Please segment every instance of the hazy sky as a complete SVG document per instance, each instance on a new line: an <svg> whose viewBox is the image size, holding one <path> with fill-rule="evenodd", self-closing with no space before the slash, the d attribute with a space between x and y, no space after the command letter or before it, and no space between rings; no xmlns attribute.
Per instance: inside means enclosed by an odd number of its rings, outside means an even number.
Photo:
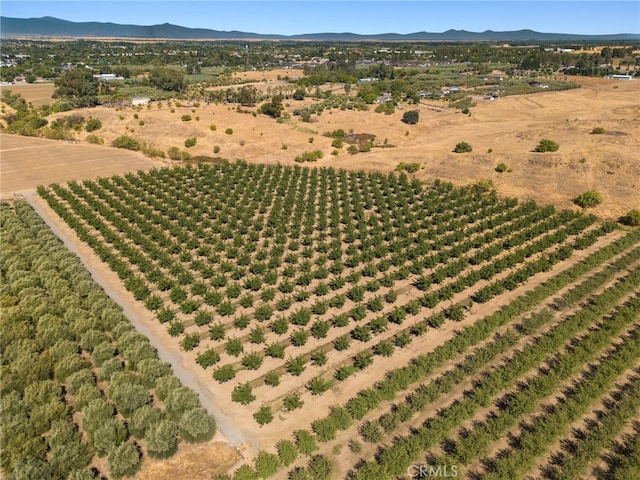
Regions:
<svg viewBox="0 0 640 480"><path fill-rule="evenodd" d="M151 25L165 23L226 31L233 30L256 33L289 35L306 33L345 32L368 34L386 33L441 32L451 29L463 29L476 32L530 29L542 32L588 34L640 33L640 1L538 0L533 1L493 0L406 1L372 0L343 1L333 0L316 1L296 0L283 1L259 0L214 1L210 0L177 1L140 0L10 1L0 0L0 12L3 16L22 18L50 16L72 21L94 21L141 25Z"/></svg>

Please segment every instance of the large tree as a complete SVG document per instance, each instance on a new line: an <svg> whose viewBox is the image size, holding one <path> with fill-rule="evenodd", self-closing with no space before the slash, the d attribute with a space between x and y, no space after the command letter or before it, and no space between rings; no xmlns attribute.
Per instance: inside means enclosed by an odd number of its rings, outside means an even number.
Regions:
<svg viewBox="0 0 640 480"><path fill-rule="evenodd" d="M98 82L93 76L90 70L78 67L64 72L55 80L55 90L52 98L60 98L67 99L73 103L75 107L93 106L98 103Z"/></svg>
<svg viewBox="0 0 640 480"><path fill-rule="evenodd" d="M163 90L179 92L183 89L184 84L183 81L184 75L182 71L166 67L154 67L149 74L149 80L153 86Z"/></svg>

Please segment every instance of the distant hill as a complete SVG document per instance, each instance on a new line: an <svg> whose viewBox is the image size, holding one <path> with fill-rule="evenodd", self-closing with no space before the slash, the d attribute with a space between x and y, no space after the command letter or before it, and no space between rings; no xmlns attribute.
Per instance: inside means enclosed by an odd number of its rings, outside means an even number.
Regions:
<svg viewBox="0 0 640 480"><path fill-rule="evenodd" d="M368 35L349 33L314 33L290 36L271 34L261 34L237 31L221 31L209 29L183 27L167 23L157 25L145 26L98 22L72 22L52 17L32 18L22 18L0 17L0 37L15 36L65 37L78 38L105 37L128 38L163 39L205 39L209 40L226 39L289 40L361 41L366 40L392 41L396 40L413 41L548 41L559 40L563 41L582 40L640 40L640 34L585 35L554 33L542 33L531 30L470 32L465 30L448 30L441 33L419 32L407 34L388 33Z"/></svg>

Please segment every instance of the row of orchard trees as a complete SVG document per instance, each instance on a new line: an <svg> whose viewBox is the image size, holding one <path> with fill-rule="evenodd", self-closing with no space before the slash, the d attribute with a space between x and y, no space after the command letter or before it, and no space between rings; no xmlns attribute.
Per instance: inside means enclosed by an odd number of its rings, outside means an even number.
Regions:
<svg viewBox="0 0 640 480"><path fill-rule="evenodd" d="M595 218L510 200L501 201L475 188L457 189L437 181L428 189L402 176L328 169L250 165L239 163L160 170L38 189L43 198L120 276L135 298L154 311L173 337L183 335L180 348L199 351L196 360L204 369L214 365L213 378L220 382L231 381L240 370L255 370L254 380L276 387L282 373L300 376L309 362L320 370L337 356L331 352L352 351L353 358L336 366L334 378L314 377L306 386L315 396L372 364L374 355L388 356L431 327L438 328L445 320L462 321L466 312L461 304L442 305L459 293L483 280L491 282L475 294L474 301L485 302L506 290L512 290L571 255L574 248L584 248L612 229L610 224L589 230ZM231 399L245 405L258 399L251 389L263 383L238 384ZM407 302L400 299L393 285L408 280L419 296ZM428 317L418 325L403 321L422 312ZM272 420L262 408L255 420L262 424ZM278 363L267 372L262 367L268 356ZM375 346L361 350L376 334L380 340ZM323 343L310 352L311 338ZM503 279L493 279L504 272L509 274Z"/></svg>
<svg viewBox="0 0 640 480"><path fill-rule="evenodd" d="M607 315L607 322L594 329L567 359L575 366L582 365L586 349L593 355L601 353L602 346L637 319L639 303L637 295L625 302L626 296L634 291L638 280L637 260L640 256L640 230L636 230L589 255L584 260L557 274L494 313L460 330L459 334L431 352L418 356L406 366L388 372L384 379L359 392L344 404L332 407L329 415L312 421L312 431L300 430L295 432L293 441L281 440L277 446L277 454L283 468L292 464L300 454L311 455L319 448L318 444L333 440L339 432L356 423L363 441L379 444L391 438L402 425L410 425L412 431L420 427L414 416L419 412L433 411L433 405L449 392L513 347L520 337L536 335L549 326L555 324L550 331L498 368L491 368L485 380L477 385L484 393L470 393L466 403L472 408L476 400L490 397L504 387L506 377L515 380L518 376L501 374L530 364L537 351L555 352L558 342L573 338L576 330L592 322L594 317ZM359 455L353 473L359 478L389 478L397 476L410 466L404 463L410 456L439 444L436 439L423 445L417 435L399 439L388 447L389 452L378 461L364 462ZM594 441L600 442L595 453L603 451L603 445L617 433L622 421L632 415L638 398L632 387L624 386L625 394L633 395L620 400L616 397L615 413L603 419L603 424L613 424L611 428L601 431L595 428L585 440L581 458L594 455ZM469 436L448 442L452 449L450 459L441 461L442 465L466 465L471 455L479 455L492 440L484 429L494 425L489 421L475 425ZM568 285L572 288L553 301L557 308L568 308L588 299L592 306L558 323L549 308L525 317ZM429 430L434 435L457 431L460 422L473 413L473 409L440 420L442 431ZM364 419L386 401L394 401L394 407L376 419ZM623 369L638 357L613 355L610 360ZM519 405L530 404L537 405L534 393L525 388ZM455 361L457 366L435 377L433 372ZM360 453L360 443L353 438L349 445L353 453ZM457 363L462 354L482 342L487 342ZM249 468L245 467L232 478L246 478ZM300 478L300 466L290 471L290 478ZM600 289L619 276L614 286L600 293ZM497 330L511 324L511 328L496 335ZM255 469L259 476L263 470L257 461ZM568 455L564 463L576 465ZM633 376L629 384L636 382L637 391L637 376ZM454 412L456 403L453 407L441 413ZM525 474L514 475L509 478L521 478ZM564 359L558 366L568 365ZM628 267L635 270L627 275ZM397 469L390 473L391 464ZM566 372L575 374L575 369Z"/></svg>
<svg viewBox="0 0 640 480"><path fill-rule="evenodd" d="M162 458L172 456L180 441L197 442L210 439L215 432L215 421L201 406L195 392L181 385L167 364L159 360L156 351L144 336L135 331L119 309L93 281L78 259L65 248L26 202L18 200L12 206L4 203L0 206L0 226L2 230L0 317L1 387L0 420L3 426L0 462L5 478L95 478L106 474L95 469L94 456L106 458L110 477L119 478L132 475L138 470L145 455Z"/></svg>

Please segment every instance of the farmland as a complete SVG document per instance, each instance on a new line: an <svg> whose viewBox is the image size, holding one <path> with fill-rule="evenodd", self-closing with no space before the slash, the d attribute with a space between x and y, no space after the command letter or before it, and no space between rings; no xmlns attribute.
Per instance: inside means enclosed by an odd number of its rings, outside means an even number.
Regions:
<svg viewBox="0 0 640 480"><path fill-rule="evenodd" d="M212 450L220 442L208 443L215 433L215 420L200 407L197 395L190 389L181 385L168 363L159 360L157 353L146 338L135 330L120 308L94 282L77 257L70 253L25 200L16 200L11 206L3 202L0 208L0 224L2 228L2 401L3 447L0 459L7 478L96 478L96 474L119 478L132 475L141 469L143 457L162 458L173 456L181 442L183 452L192 450L191 443ZM227 455L227 469L236 459ZM221 459L228 448L222 444Z"/></svg>
<svg viewBox="0 0 640 480"><path fill-rule="evenodd" d="M0 260L1 458L2 478L271 479L500 478L640 478L640 228L638 177L639 82L590 77L625 71L637 77L637 51L626 46L572 53L537 46L433 45L428 52L409 45L345 44L174 44L20 41L6 43L12 65L1 72L11 82L18 73L50 81L2 87L1 152ZM79 63L67 63L53 53L69 48ZM138 52L134 58L121 55L123 48Z"/></svg>
<svg viewBox="0 0 640 480"><path fill-rule="evenodd" d="M38 188L41 198L120 279L130 300L146 307L165 339L164 348L180 355L203 388L215 392L217 407L255 440L245 451L246 463L233 473L233 479L257 475L278 478L395 478L420 465L446 466L469 478L520 478L526 475L617 475L639 466L615 461L619 451L634 451L633 432L638 406L638 288L639 230L624 231L584 213L500 197L483 182L460 188L443 181L422 182L404 175L325 168L221 162L160 169ZM584 455L577 465L567 453L572 445ZM597 438L599 448L586 448Z"/></svg>

